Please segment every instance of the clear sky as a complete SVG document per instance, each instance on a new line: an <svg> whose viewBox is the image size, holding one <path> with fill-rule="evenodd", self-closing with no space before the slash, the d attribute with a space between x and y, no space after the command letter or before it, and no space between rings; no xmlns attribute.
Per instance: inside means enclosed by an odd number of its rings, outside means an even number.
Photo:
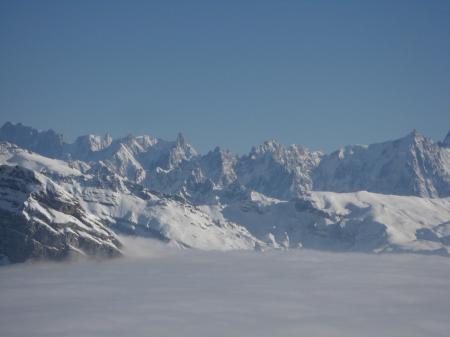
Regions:
<svg viewBox="0 0 450 337"><path fill-rule="evenodd" d="M0 123L10 120L45 129L51 128L65 134L69 140L80 134L109 132L114 136L145 133L168 139L175 139L177 131L182 131L188 141L203 153L217 145L242 154L266 139L274 138L285 144L296 143L315 149L330 151L348 143L368 143L396 138L416 128L425 135L440 140L450 129L450 0L368 1L193 1L26 1L0 0Z"/></svg>

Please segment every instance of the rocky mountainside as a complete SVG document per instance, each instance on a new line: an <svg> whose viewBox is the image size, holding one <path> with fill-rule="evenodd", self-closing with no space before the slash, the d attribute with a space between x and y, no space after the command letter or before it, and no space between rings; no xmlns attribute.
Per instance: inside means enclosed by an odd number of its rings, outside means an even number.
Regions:
<svg viewBox="0 0 450 337"><path fill-rule="evenodd" d="M314 189L319 190L341 192L350 192L364 190L379 193L401 195L412 195L430 197L443 197L450 196L450 149L444 145L447 143L437 144L421 135L416 130L405 137L397 140L366 146L348 146L324 157L314 173Z"/></svg>
<svg viewBox="0 0 450 337"><path fill-rule="evenodd" d="M64 148L63 136L54 132L53 130L41 131L35 129L31 127L25 126L20 123L14 124L7 122L0 129L0 141L4 141L12 143L29 150L52 158L57 158L62 156L64 152L63 146Z"/></svg>
<svg viewBox="0 0 450 337"><path fill-rule="evenodd" d="M2 175L0 189L1 218L0 223L0 254L15 262L33 258L60 258L74 254L112 256L121 255L120 235L134 235L155 238L176 246L203 249L255 249L303 247L328 250L389 251L412 251L447 255L450 250L450 197L450 134L441 142L436 143L415 131L400 139L367 146L349 146L327 155L317 151L310 151L298 145L285 146L269 140L246 154L240 157L218 147L202 156L179 134L175 141L166 141L150 136L131 136L115 139L91 135L79 137L72 143L65 142L62 136L52 131L40 131L18 124L6 123L0 130L0 162Z"/></svg>
<svg viewBox="0 0 450 337"><path fill-rule="evenodd" d="M89 256L116 256L121 254L121 242L115 233L122 235L136 235L160 240L180 247L223 250L234 249L253 249L261 244L245 228L227 220L216 220L195 206L178 197L153 192L117 174L102 162L90 165L78 162L67 162L42 156L8 143L2 143L0 147L1 178L0 182L0 256L4 254L11 262L19 262L31 258L46 258L59 259L76 253Z"/></svg>
<svg viewBox="0 0 450 337"><path fill-rule="evenodd" d="M268 141L263 144L251 150L249 154L241 157L236 166L236 170L239 182L243 185L251 189L269 196L285 199L301 195L312 189L313 183L311 173L318 164L323 156L322 152L311 152L297 145L292 145L286 148L275 141Z"/></svg>
<svg viewBox="0 0 450 337"><path fill-rule="evenodd" d="M110 257L120 255L120 243L115 234L96 217L84 210L77 199L69 194L48 178L34 171L18 166L0 165L0 189L1 193L0 208L0 256L5 256L12 262L22 262L30 258L43 258L60 259L74 255L103 256Z"/></svg>

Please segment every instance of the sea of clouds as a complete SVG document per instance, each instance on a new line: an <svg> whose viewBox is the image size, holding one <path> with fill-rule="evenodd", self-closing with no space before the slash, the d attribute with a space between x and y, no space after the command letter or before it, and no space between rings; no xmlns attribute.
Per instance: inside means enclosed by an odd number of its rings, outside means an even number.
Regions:
<svg viewBox="0 0 450 337"><path fill-rule="evenodd" d="M304 250L257 252L203 252L190 250L168 249L154 242L141 239L132 241L126 257L110 261L80 261L64 264L40 263L0 267L0 335L4 337L21 336L64 336L68 337L95 336L153 336L218 337L243 336L247 337L282 336L356 336L447 336L450 329L450 259L436 256L404 255L377 255L350 253L328 253Z"/></svg>

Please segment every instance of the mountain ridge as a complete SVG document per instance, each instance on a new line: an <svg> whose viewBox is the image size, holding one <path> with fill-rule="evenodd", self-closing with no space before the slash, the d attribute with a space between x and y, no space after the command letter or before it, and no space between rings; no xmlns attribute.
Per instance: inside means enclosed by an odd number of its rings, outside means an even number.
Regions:
<svg viewBox="0 0 450 337"><path fill-rule="evenodd" d="M202 156L179 134L173 142L150 136L128 136L116 139L91 135L78 137L72 144L64 143L62 136L52 131L39 132L26 126L7 123L0 130L0 209L4 221L0 221L0 261L4 256L13 263L33 258L63 258L75 253L79 255L104 255L105 247L110 247L112 256L121 256L121 235L130 235L156 239L177 247L209 250L252 249L256 250L305 248L340 251L389 252L413 252L429 254L450 255L450 148L443 142L436 143L414 131L399 139L365 146L349 145L329 154L306 149L299 145L284 146L272 140L251 149L249 153L239 156L217 147ZM39 199L27 186L52 186L66 197L57 202L57 209L52 194L42 187ZM107 239L87 233L89 226L101 229L110 235ZM84 216L77 220L63 212L73 209ZM10 232L19 227L21 240L12 240ZM29 199L32 203L34 218L29 217ZM46 140L62 146L47 145ZM16 182L10 186L11 174ZM11 208L11 200L15 200L15 209ZM40 177L36 182L28 177ZM18 194L27 196L17 199Z"/></svg>
<svg viewBox="0 0 450 337"><path fill-rule="evenodd" d="M180 132L175 141L166 141L149 135L137 136L130 135L115 139L107 135L103 136L90 135L78 137L73 143L64 143L62 135L51 130L41 131L19 124L7 122L0 130L0 141L6 141L48 157L64 160L91 162L102 162L115 172L147 187L165 193L183 195L188 195L193 184L208 184L211 192L220 188L226 188L231 184L237 182L243 186L277 198L290 198L301 195L312 190L325 190L339 192L371 191L376 193L438 197L450 196L450 131L444 141L436 142L424 137L416 129L400 139L366 145L349 145L328 154L318 151L311 151L297 144L284 146L273 140L265 141L260 145L252 148L248 154L237 155L217 148L203 155L198 153L185 139Z"/></svg>

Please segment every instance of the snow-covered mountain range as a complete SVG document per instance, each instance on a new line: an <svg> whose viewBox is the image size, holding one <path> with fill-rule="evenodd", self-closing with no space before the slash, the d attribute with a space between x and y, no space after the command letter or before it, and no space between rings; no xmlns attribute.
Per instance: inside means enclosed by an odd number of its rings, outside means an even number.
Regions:
<svg viewBox="0 0 450 337"><path fill-rule="evenodd" d="M400 139L367 146L355 145L346 147L330 154L308 150L298 145L284 146L272 140L251 149L247 155L238 156L219 147L201 156L180 134L175 141L167 141L147 135L113 139L109 136L88 135L79 137L72 143L65 142L63 136L52 131L41 131L19 124L6 123L0 129L0 255L13 262L42 257L59 258L75 254L111 256L121 255L121 235L137 235L159 239L173 245L203 249L255 249L304 247L331 250L352 250L372 252L410 251L448 255L450 251L450 134L441 142L436 143L414 131Z"/></svg>

